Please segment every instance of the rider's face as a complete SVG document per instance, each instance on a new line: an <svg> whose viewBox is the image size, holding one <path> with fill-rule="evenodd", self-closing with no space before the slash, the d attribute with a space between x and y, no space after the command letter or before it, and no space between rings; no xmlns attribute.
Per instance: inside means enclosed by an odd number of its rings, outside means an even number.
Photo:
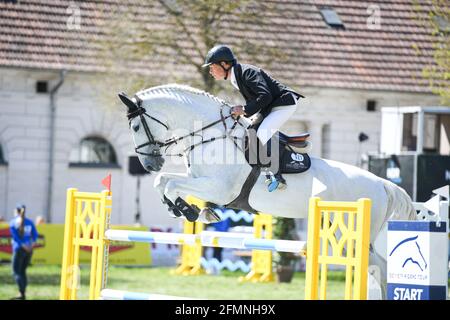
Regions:
<svg viewBox="0 0 450 320"><path fill-rule="evenodd" d="M214 64L216 63L209 65L209 73L213 76L215 80L222 80L224 79L226 75L226 71L218 64Z"/></svg>

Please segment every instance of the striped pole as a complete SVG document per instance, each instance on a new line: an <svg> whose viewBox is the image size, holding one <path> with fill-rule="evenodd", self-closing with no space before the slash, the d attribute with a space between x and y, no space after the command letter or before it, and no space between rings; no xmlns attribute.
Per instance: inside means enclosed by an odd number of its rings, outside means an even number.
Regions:
<svg viewBox="0 0 450 320"><path fill-rule="evenodd" d="M273 250L271 251L299 253L304 256L306 255L306 241L301 241L262 239L255 238L251 235L244 233L215 232L205 231L199 234L168 233L160 232L129 231L125 230L110 230L105 231L105 236L108 240L117 241L145 242L152 243L177 244L191 244L200 243L204 246L240 249Z"/></svg>
<svg viewBox="0 0 450 320"><path fill-rule="evenodd" d="M175 296L158 294L140 293L126 291L109 289L102 289L100 296L102 300L192 300L193 298Z"/></svg>

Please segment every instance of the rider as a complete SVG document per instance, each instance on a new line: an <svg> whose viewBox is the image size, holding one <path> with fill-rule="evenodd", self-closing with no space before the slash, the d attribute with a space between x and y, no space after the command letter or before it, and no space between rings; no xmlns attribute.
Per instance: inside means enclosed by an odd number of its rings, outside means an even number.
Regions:
<svg viewBox="0 0 450 320"><path fill-rule="evenodd" d="M260 68L247 64L239 64L231 49L227 46L223 45L217 45L209 50L202 67L210 67L209 73L213 76L215 80L230 80L232 85L239 90L246 102L245 106L238 105L233 107L231 112L234 117L243 116L249 117L259 112L264 118L257 131L257 137L261 145L267 149L267 154L271 156L271 147L270 138L274 139L278 135L272 136L290 117L296 111L300 97L305 98L302 96L273 78ZM269 191L286 188L286 182L281 174L281 167L279 164L278 171L274 176L274 179L268 180L268 187ZM280 143L280 158L283 156Z"/></svg>

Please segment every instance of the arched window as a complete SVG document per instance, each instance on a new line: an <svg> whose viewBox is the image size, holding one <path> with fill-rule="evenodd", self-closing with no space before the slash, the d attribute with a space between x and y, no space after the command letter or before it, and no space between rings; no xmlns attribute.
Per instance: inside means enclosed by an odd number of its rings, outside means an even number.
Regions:
<svg viewBox="0 0 450 320"><path fill-rule="evenodd" d="M78 147L73 150L70 155L70 166L92 166L109 167L111 166L118 167L116 154L113 147L108 141L103 138L95 136L90 136L82 139Z"/></svg>

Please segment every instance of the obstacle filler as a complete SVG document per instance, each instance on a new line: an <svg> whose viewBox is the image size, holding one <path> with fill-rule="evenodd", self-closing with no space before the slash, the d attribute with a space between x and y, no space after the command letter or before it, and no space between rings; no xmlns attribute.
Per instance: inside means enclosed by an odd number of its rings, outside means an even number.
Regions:
<svg viewBox="0 0 450 320"><path fill-rule="evenodd" d="M270 282L274 281L273 264L272 265L273 251L254 250L252 251L251 266L251 270L246 276L238 278L239 282ZM272 227L272 216L265 214L260 214L255 216L253 226L254 228L253 232L255 238L262 239L272 239L273 234Z"/></svg>
<svg viewBox="0 0 450 320"><path fill-rule="evenodd" d="M256 250L252 250L251 266L250 271L246 276L238 278L239 282L270 282L274 281L272 261L272 251ZM195 275L204 274L205 271L201 264L203 246L199 243L194 245L186 244L181 247L181 261L180 266L175 269L173 274L184 275ZM272 216L265 214L254 215L253 228L253 237L259 239L272 239ZM184 221L184 234L201 234L204 229L204 223ZM200 208L206 205L203 201L198 200L193 197L188 197L187 200L189 203L193 203Z"/></svg>
<svg viewBox="0 0 450 320"><path fill-rule="evenodd" d="M201 243L196 243L194 244L184 244L181 248L181 264L171 273L179 275L195 275L204 274L205 272L200 263L202 255L202 247ZM203 223L198 222L194 222L184 221L184 234L199 234L203 231L204 227Z"/></svg>
<svg viewBox="0 0 450 320"><path fill-rule="evenodd" d="M310 198L308 220L308 228L306 270L305 299L318 300L326 300L327 268L329 264L345 266L346 271L345 290L345 300L367 300L367 284L370 238L370 217L371 199L360 199L356 202L340 202L320 201L320 197ZM339 240L335 237L338 229L342 234ZM332 254L327 254L330 247Z"/></svg>
<svg viewBox="0 0 450 320"><path fill-rule="evenodd" d="M365 299L367 282L368 243L362 235L368 235L370 231L370 199L360 199L357 203L349 202L330 202L322 201L318 198L311 198L308 227L308 255L305 250L306 243L302 241L264 239L256 239L244 233L203 232L199 234L192 234L113 230L109 229L112 204L112 193L108 191L97 193L78 192L77 189L72 188L67 190L66 217L60 296L61 300L76 300L80 279L79 256L80 246L87 246L92 248L90 275L89 299L187 299L189 298L152 294L137 293L107 289L108 255L110 241L128 241L173 244L200 244L204 246L244 249L251 249L298 253L306 256L307 260L305 295L306 299L326 298L325 291L326 285L327 265L333 263L347 265L345 299ZM339 228L343 234L339 241L331 236ZM337 248L329 258L327 254L328 243ZM331 212L338 215L330 226ZM348 213L349 225L345 225L344 212ZM321 274L320 297L318 293L319 275ZM342 256L343 248L347 243L346 257ZM367 254L361 254L366 249ZM353 284L354 290L350 290Z"/></svg>

